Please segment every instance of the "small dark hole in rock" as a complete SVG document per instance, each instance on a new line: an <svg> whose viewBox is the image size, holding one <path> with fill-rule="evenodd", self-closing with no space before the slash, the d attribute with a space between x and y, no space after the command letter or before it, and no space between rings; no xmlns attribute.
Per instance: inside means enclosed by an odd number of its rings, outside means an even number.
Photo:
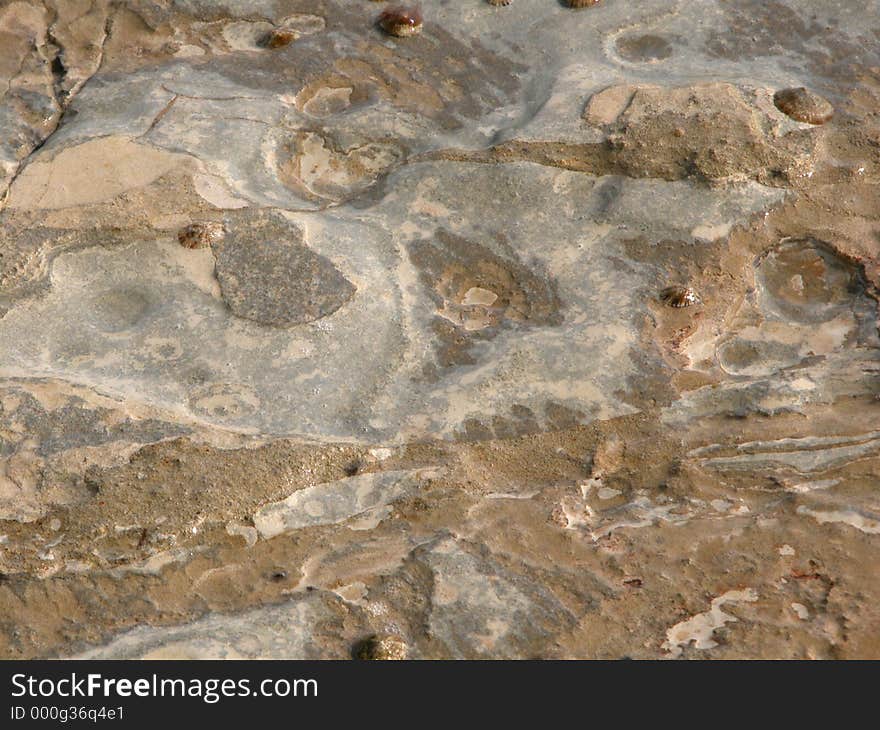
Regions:
<svg viewBox="0 0 880 730"><path fill-rule="evenodd" d="M360 462L352 462L346 466L344 470L346 475L350 477L356 475L360 472L362 466Z"/></svg>

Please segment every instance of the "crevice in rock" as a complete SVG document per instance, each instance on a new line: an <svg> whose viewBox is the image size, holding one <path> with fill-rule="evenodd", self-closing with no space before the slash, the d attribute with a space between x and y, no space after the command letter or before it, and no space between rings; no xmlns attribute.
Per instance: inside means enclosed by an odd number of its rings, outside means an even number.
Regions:
<svg viewBox="0 0 880 730"><path fill-rule="evenodd" d="M98 64L92 74L65 92L63 88L68 72L63 60L64 48L53 35L53 27L58 18L55 10L55 17L48 25L46 36L48 43L56 51L52 57L44 59L48 65L53 80L53 91L58 109L55 123L45 136L37 142L27 155L20 160L14 172L9 178L0 200L0 214L4 210L14 183L33 158L61 126L66 112L75 95L100 71L103 62L106 45L111 36L115 14L109 14L104 24L104 34L100 41L100 47Z"/></svg>

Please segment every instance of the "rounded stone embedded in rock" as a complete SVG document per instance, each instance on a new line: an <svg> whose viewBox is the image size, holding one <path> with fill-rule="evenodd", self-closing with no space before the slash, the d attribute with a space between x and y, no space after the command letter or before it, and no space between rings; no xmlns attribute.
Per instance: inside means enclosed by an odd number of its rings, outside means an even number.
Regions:
<svg viewBox="0 0 880 730"><path fill-rule="evenodd" d="M834 111L833 106L821 96L803 87L782 89L774 94L774 104L782 112L794 120L815 125L820 125L825 123L833 117Z"/></svg>
<svg viewBox="0 0 880 730"><path fill-rule="evenodd" d="M383 11L378 18L378 24L388 34L399 37L407 37L420 33L423 25L423 17L421 11L415 7L394 6Z"/></svg>
<svg viewBox="0 0 880 730"><path fill-rule="evenodd" d="M217 222L201 222L187 225L178 232L178 240L180 244L186 248L194 249L205 248L219 241L224 236L224 228L222 224Z"/></svg>
<svg viewBox="0 0 880 730"><path fill-rule="evenodd" d="M389 634L379 634L368 637L356 646L354 654L356 659L376 661L403 660L407 659L409 651L406 643L399 637Z"/></svg>

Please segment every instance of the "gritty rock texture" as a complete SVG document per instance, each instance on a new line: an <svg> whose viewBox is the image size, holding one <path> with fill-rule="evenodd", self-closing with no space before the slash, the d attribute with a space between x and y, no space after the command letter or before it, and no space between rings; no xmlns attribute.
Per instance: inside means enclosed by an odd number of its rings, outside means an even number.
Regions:
<svg viewBox="0 0 880 730"><path fill-rule="evenodd" d="M226 235L214 246L215 272L223 299L236 316L269 326L287 326L315 321L333 313L352 297L356 288L341 275L329 260L313 252L304 244L302 231L294 225L284 225L285 219L273 217L244 216L228 227Z"/></svg>
<svg viewBox="0 0 880 730"><path fill-rule="evenodd" d="M875 0L496 2L423 2L420 33L388 34L377 21L385 6L363 0L57 0L0 2L0 517L0 657L129 658L880 658L880 335L877 328L880 273L880 4Z"/></svg>
<svg viewBox="0 0 880 730"><path fill-rule="evenodd" d="M606 143L611 149L609 162L629 177L646 177L673 180L692 176L713 182L754 178L771 186L778 178L787 179L812 170L813 147L817 136L797 130L780 129L781 119L770 111L766 93L745 91L729 84L711 83L672 88L637 85L612 86L593 95L586 106L584 117L588 124L604 127L607 131Z"/></svg>

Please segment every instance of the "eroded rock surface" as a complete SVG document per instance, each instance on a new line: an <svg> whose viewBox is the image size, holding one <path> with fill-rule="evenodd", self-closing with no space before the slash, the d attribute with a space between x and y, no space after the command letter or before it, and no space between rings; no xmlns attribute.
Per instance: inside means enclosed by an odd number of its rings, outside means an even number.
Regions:
<svg viewBox="0 0 880 730"><path fill-rule="evenodd" d="M235 315L265 325L282 327L311 322L332 314L354 295L355 288L327 259L311 251L305 242L303 231L295 225L288 224L278 215L261 216L243 216L226 226L226 234L213 247L216 274L222 297Z"/></svg>
<svg viewBox="0 0 880 730"><path fill-rule="evenodd" d="M751 179L767 184L778 184L778 180L805 175L811 171L817 135L798 129L786 129L780 114L773 114L768 90L744 90L723 82L671 88L641 85L614 86L594 94L587 104L584 114L586 123L604 130L612 164L630 177L649 177L673 180L691 176L712 182Z"/></svg>
<svg viewBox="0 0 880 730"><path fill-rule="evenodd" d="M0 345L0 656L128 658L880 658L880 384L880 147L877 2L623 2L607 0L581 12L558 2L424 3L422 31L405 39L384 34L375 21L382 7L366 1L133 2L12 2L0 3ZM683 306L670 306L670 292L692 292Z"/></svg>

